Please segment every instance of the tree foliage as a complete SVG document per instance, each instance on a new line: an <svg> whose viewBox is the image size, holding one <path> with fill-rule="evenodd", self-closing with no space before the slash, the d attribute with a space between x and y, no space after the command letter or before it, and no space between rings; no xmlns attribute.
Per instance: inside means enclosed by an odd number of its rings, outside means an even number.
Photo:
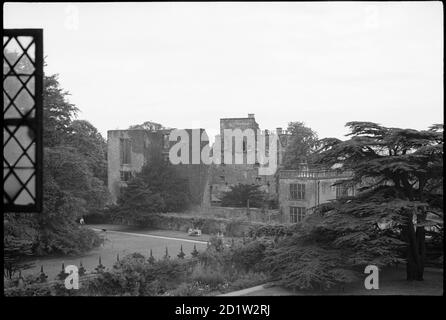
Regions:
<svg viewBox="0 0 446 320"><path fill-rule="evenodd" d="M26 217L20 221L22 223L17 223L17 219L19 219L19 215L7 215L4 221L4 265L5 277L11 279L15 273L21 270L28 269L34 265L26 261L32 254L33 238L35 238L35 231L33 227L33 221Z"/></svg>
<svg viewBox="0 0 446 320"><path fill-rule="evenodd" d="M76 149L78 153L82 155L91 170L93 175L101 180L105 185L107 182L107 163L106 159L107 149L107 144L105 140L95 127L89 122L85 120L73 120L68 129L67 145L68 145Z"/></svg>
<svg viewBox="0 0 446 320"><path fill-rule="evenodd" d="M78 109L67 100L68 93L61 88L56 75L44 76L44 102L43 107L44 143L43 212L39 214L6 214L3 223L8 226L4 232L5 249L11 261L20 261L30 255L43 255L51 253L76 254L86 251L99 244L99 237L91 230L79 227L77 221L80 217L103 207L108 199L108 192L104 183L106 178L105 167L105 141L94 127L86 121L76 120Z"/></svg>
<svg viewBox="0 0 446 320"><path fill-rule="evenodd" d="M70 133L70 126L76 117L79 110L76 106L70 103L67 99L69 93L61 88L58 79L58 75L44 76L44 99L43 112L44 132L43 139L45 147L53 147L63 145L65 145L67 139Z"/></svg>
<svg viewBox="0 0 446 320"><path fill-rule="evenodd" d="M285 152L283 160L283 166L287 169L299 169L301 164L311 162L311 156L316 149L318 145L319 141L316 132L310 128L305 126L305 124L301 122L290 122L288 125L287 131L289 135Z"/></svg>
<svg viewBox="0 0 446 320"><path fill-rule="evenodd" d="M133 125L129 126L129 130L139 129L143 129L151 131L155 131L163 129L165 129L165 127L161 124L155 122L149 121L145 121L144 123L136 125Z"/></svg>
<svg viewBox="0 0 446 320"><path fill-rule="evenodd" d="M349 280L355 271L363 269L365 265L373 264L381 267L403 262L407 263L407 280L422 280L426 255L426 233L429 241L443 237L442 177L443 171L443 137L442 126L436 125L427 130L418 131L410 129L388 128L370 122L348 122L351 139L344 141L332 138L323 140L316 161L326 166L337 164L342 166L340 170L350 170L354 173L352 179L343 181L344 185L356 186L357 191L354 196L344 197L330 203L319 206L296 230L295 235L283 242L273 250L268 263L276 275L281 278L284 284L291 283L300 288L312 287L311 283L319 279L323 287L338 283L342 279ZM314 274L313 280L308 279L308 274Z"/></svg>
<svg viewBox="0 0 446 320"><path fill-rule="evenodd" d="M176 212L180 212L185 210L188 206L190 202L189 186L187 179L180 177L174 167L169 163L159 159L143 166L140 172L133 177L122 190L117 202L117 206L112 210L115 214L123 218L137 220L143 213Z"/></svg>
<svg viewBox="0 0 446 320"><path fill-rule="evenodd" d="M235 207L248 207L248 199L249 201L249 207L261 207L265 204L266 194L261 190L259 185L243 184L238 184L233 186L230 186L230 190L224 193L222 199L222 206Z"/></svg>

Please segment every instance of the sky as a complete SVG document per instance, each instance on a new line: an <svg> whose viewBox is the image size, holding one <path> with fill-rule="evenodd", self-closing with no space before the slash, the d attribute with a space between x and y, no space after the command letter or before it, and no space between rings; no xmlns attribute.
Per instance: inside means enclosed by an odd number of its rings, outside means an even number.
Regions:
<svg viewBox="0 0 446 320"><path fill-rule="evenodd" d="M4 28L43 28L47 75L57 73L62 87L71 93L69 100L81 110L78 118L89 120L105 137L107 130L124 129L131 125L151 121L178 128L205 128L211 136L218 132L220 118L244 117L253 112L261 129L286 128L289 121L301 121L318 133L319 137L334 137L345 139L347 121L370 121L393 127L425 129L434 123L443 123L443 10L441 2L328 2L190 3L116 3L4 3Z"/></svg>

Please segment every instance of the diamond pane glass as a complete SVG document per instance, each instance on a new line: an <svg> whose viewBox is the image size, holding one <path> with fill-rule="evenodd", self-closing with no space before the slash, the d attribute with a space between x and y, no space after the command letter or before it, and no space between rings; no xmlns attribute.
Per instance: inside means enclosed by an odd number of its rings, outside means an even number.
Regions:
<svg viewBox="0 0 446 320"><path fill-rule="evenodd" d="M4 207L6 212L41 212L42 192L42 113L43 57L42 30L38 29L4 29L3 46L3 96L4 100L3 109L3 153L4 157L3 166Z"/></svg>

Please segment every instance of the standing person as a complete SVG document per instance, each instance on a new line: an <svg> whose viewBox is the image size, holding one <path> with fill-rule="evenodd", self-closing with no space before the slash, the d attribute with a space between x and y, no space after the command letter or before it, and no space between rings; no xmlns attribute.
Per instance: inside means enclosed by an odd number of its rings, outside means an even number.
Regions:
<svg viewBox="0 0 446 320"><path fill-rule="evenodd" d="M84 225L85 223L83 217L81 217L79 223L81 224L79 225Z"/></svg>

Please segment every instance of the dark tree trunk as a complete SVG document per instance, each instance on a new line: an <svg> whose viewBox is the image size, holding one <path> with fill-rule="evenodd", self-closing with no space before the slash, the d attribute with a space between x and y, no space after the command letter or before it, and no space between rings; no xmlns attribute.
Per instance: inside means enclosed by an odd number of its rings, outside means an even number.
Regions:
<svg viewBox="0 0 446 320"><path fill-rule="evenodd" d="M416 231L411 218L409 218L408 224L405 228L404 233L406 234L407 248L407 269L406 267L407 280L415 280L422 281L423 279L425 259L425 232L424 227L416 227Z"/></svg>
<svg viewBox="0 0 446 320"><path fill-rule="evenodd" d="M423 227L417 227L416 232L416 238L417 246L419 254L419 264L417 278L416 280L423 280L425 262L426 258L425 234L425 228Z"/></svg>

